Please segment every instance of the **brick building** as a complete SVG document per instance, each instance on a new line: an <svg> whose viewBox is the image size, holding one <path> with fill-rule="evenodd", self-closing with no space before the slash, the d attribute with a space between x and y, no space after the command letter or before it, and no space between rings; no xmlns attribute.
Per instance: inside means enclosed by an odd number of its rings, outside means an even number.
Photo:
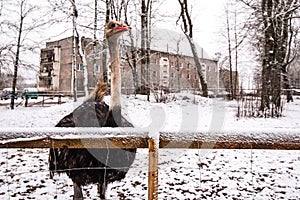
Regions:
<svg viewBox="0 0 300 200"><path fill-rule="evenodd" d="M200 91L200 82L197 70L195 66L191 51L187 40L179 34L175 32L165 30L163 31L154 29L153 32L154 37L151 43L149 71L149 86L153 88L160 86L167 88L171 91L187 90L196 91ZM73 37L69 37L63 39L46 43L46 48L41 49L40 74L39 79L39 90L50 91L58 91L67 94L72 94L73 90L72 55L72 47ZM81 43L76 45L77 59L77 67L76 71L77 77L77 86L78 94L83 94L84 88L84 79L85 73L84 71L83 60L86 60L87 70L88 86L89 90L93 89L98 79L102 79L103 70L102 61L101 46L98 42L95 47L96 49L95 54L92 40L88 38L81 38ZM220 88L224 88L224 84L220 83L223 79L219 76L218 61L210 58L201 47L197 46L197 48L202 66L202 70L208 85L208 89L216 94ZM133 93L134 91L132 70L127 62L123 59L121 64L122 82L122 91L125 93ZM141 65L138 61L137 66L138 80L140 86L141 82ZM81 50L77 46L82 46ZM109 78L110 72L107 73ZM83 53L85 59L82 58ZM122 58L124 53L122 52Z"/></svg>
<svg viewBox="0 0 300 200"><path fill-rule="evenodd" d="M167 88L171 91L175 92L180 90L184 90L199 91L201 87L198 72L194 63L193 57L182 55L174 54L169 52L155 51L151 51L151 61L149 67L149 71L150 87L155 88L162 86L163 88ZM218 83L218 70L217 61L205 58L201 58L202 70L208 85L209 90L215 91L219 88ZM134 91L133 85L132 72L128 65L124 64L122 72L123 73L122 80L123 84L122 85L125 90L126 87L127 91ZM137 69L138 77L141 77L141 66L139 63ZM139 86L141 83L141 78L139 78Z"/></svg>
<svg viewBox="0 0 300 200"><path fill-rule="evenodd" d="M156 88L158 86L165 87L172 91L185 90L199 91L201 87L197 70L194 61L193 55L188 41L185 36L174 31L163 29L159 29L154 27L151 31L150 59L149 74L150 84L149 82L150 87ZM209 55L198 45L196 44L199 58L202 65L202 70L210 91L217 92L219 85L219 80L218 63L216 59L211 59ZM139 63L137 66L138 78L141 76L141 66ZM132 79L125 83L127 87L133 86ZM124 35L124 41L131 41L128 36ZM125 71L130 72L130 69L125 67ZM139 45L141 41L137 40L137 48ZM141 84L141 78L140 77L139 83ZM129 77L128 73L125 77Z"/></svg>
<svg viewBox="0 0 300 200"><path fill-rule="evenodd" d="M73 90L72 56L73 37L68 37L63 39L49 42L46 43L46 48L41 49L40 58L40 65L39 82L38 86L40 91L58 91L67 94L72 94ZM97 58L97 53L96 55L95 64L93 57L93 44L91 39L86 38L82 38L83 50L87 52L86 60L87 64L88 87L91 91L95 85L95 79L98 80L102 75L100 67L101 58ZM78 45L78 39L77 42L76 49L77 55L76 59L77 65L76 69L77 83L77 89L79 93L83 93L84 89L84 72L83 61L82 56L80 56ZM99 44L96 47L97 51L101 48Z"/></svg>

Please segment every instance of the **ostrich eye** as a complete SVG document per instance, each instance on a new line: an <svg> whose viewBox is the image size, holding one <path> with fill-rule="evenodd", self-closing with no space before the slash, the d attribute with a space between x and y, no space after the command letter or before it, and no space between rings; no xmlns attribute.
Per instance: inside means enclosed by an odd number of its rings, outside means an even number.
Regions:
<svg viewBox="0 0 300 200"><path fill-rule="evenodd" d="M114 24L113 22L110 26L111 29L115 28L116 26L115 22Z"/></svg>

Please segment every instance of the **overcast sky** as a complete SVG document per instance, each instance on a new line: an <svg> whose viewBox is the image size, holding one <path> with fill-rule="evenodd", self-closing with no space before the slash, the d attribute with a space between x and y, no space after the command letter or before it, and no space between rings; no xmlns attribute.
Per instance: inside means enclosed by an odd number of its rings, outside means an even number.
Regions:
<svg viewBox="0 0 300 200"><path fill-rule="evenodd" d="M213 56L218 50L217 44L219 35L218 34L220 30L221 24L221 16L224 15L224 4L225 0L189 0L190 6L192 5L192 13L194 28L194 37L195 41L207 51L209 55ZM156 24L160 27L165 27L169 29L174 29L179 32L181 31L180 27L175 27L178 13L180 13L180 8L179 3L175 0L167 0L161 8L163 10L167 13L171 15L175 13L175 18L170 18L166 24Z"/></svg>
<svg viewBox="0 0 300 200"><path fill-rule="evenodd" d="M203 47L206 52L212 57L218 51L217 42L218 33L220 29L220 16L224 13L223 9L225 0L189 0L190 6L192 5L192 14L194 26L194 39L199 45ZM176 31L180 33L182 32L179 26L176 27L176 21L180 12L179 4L177 0L166 0L159 8L163 14L165 14L170 17L163 17L164 22L158 22L154 25L160 28L164 28ZM67 23L57 25L54 27L49 27L39 34L40 36L35 35L35 40L38 36L42 38L46 41L64 38L72 35L72 24L70 18ZM33 60L30 61L39 66L39 55L33 56L30 56ZM46 2L46 0L34 1L36 0L30 0L30 2L37 3L42 6L42 2ZM81 20L84 19L92 20L94 18L88 14L88 16L81 17ZM86 34L88 35L84 35L90 37L92 36L85 31L81 35ZM104 25L100 21L98 27L102 26ZM42 49L45 43L41 44ZM89 6L93 9L93 4ZM68 4L64 6L70 7ZM80 2L85 4L85 1ZM71 7L69 11L71 13ZM13 17L17 19L19 17Z"/></svg>
<svg viewBox="0 0 300 200"><path fill-rule="evenodd" d="M189 5L192 6L192 13L194 28L194 38L196 42L206 50L208 54L212 56L218 51L217 44L218 40L215 38L219 37L218 33L220 30L221 22L221 16L224 15L224 4L225 0L189 0ZM163 4L160 7L160 12L170 17L163 17L164 22L156 22L155 26L166 29L174 30L180 33L182 32L179 26L176 27L176 21L180 12L180 8L179 4L177 0L165 0ZM47 32L52 40L62 37L66 35L71 35L71 22L67 25L62 25L62 30L69 26L69 30L62 35L55 36L60 33L60 30L48 30ZM101 21L98 26L101 26ZM156 18L159 16L155 16Z"/></svg>

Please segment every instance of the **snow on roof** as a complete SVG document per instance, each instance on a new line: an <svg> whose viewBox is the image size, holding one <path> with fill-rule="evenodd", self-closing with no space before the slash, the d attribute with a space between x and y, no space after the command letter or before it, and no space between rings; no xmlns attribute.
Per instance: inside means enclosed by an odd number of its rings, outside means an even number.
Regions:
<svg viewBox="0 0 300 200"><path fill-rule="evenodd" d="M171 30L158 28L156 27L152 27L151 32L151 49L156 51L167 52L177 54L177 53L183 55L193 57L193 56L190 45L185 35ZM211 58L201 46L196 43L195 43L197 50L199 58L211 59ZM124 34L124 39L125 41L129 41L129 34ZM132 32L134 36L136 35L140 36L140 33L136 34L135 30L132 31ZM137 46L140 46L140 39L139 37L137 41Z"/></svg>
<svg viewBox="0 0 300 200"><path fill-rule="evenodd" d="M300 92L300 89L293 89L294 92Z"/></svg>

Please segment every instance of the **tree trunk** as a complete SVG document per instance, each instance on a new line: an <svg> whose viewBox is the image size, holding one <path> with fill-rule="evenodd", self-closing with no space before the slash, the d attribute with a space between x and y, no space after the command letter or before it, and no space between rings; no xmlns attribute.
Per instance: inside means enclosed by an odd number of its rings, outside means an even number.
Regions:
<svg viewBox="0 0 300 200"><path fill-rule="evenodd" d="M131 42L131 53L126 52L126 57L127 62L130 67L132 71L133 82L134 90L134 94L135 92L135 95L139 88L138 76L137 69L137 51L135 47L134 46L133 37L131 33L129 33Z"/></svg>
<svg viewBox="0 0 300 200"><path fill-rule="evenodd" d="M181 18L183 23L182 29L190 44L191 49L193 54L194 60L198 73L200 79L200 83L202 88L203 95L204 97L208 97L208 90L206 81L202 71L202 68L199 57L198 56L197 50L193 40L193 26L192 22L191 17L189 14L188 9L187 0L182 0L184 1L178 0L179 3L181 7L181 13L178 20Z"/></svg>
<svg viewBox="0 0 300 200"><path fill-rule="evenodd" d="M86 57L86 53L84 43L84 38L83 36L79 42L79 56L81 57L83 69L83 79L84 95L87 96L88 96L88 71ZM78 36L79 38L79 35Z"/></svg>
<svg viewBox="0 0 300 200"><path fill-rule="evenodd" d="M147 47L146 54L146 79L148 87L149 87L150 83L150 76L149 72L150 68L150 48L151 42L151 18L152 0L148 0L147 5L147 21L146 26L147 24L146 35L146 49ZM146 87L147 93L147 101L151 102L150 101L150 89L149 91Z"/></svg>
<svg viewBox="0 0 300 200"><path fill-rule="evenodd" d="M107 48L108 50L107 41L105 37L103 38L102 51L102 60L103 76L103 82L104 82L108 83L107 72ZM110 4L111 0L106 0L106 16L105 20L106 24L109 22L110 18L110 12L111 12L110 8Z"/></svg>
<svg viewBox="0 0 300 200"><path fill-rule="evenodd" d="M233 90L234 88L233 98L237 98L238 88L237 89L238 83L238 42L237 25L237 14L235 11L235 23L234 27L235 43L235 73L234 82L234 86Z"/></svg>
<svg viewBox="0 0 300 200"><path fill-rule="evenodd" d="M257 17L257 22L263 24L258 30L262 34L261 43L257 45L262 48L260 57L262 61L262 72L261 83L262 81L260 111L265 115L263 116L277 117L281 116L282 110L282 105L281 96L282 88L287 89L287 100L292 102L292 98L287 73L287 68L293 59L290 58L292 40L296 40L294 35L293 37L293 24L290 22L298 17L292 16L299 11L299 2L294 0L278 1L280 0L262 0L260 5L252 1L251 4L249 1L241 0L243 2L254 10Z"/></svg>
<svg viewBox="0 0 300 200"><path fill-rule="evenodd" d="M95 9L94 12L94 27L93 44L93 56L94 54L93 59L93 85L95 86L97 85L96 68L96 60L97 48L96 50L97 44L97 39L96 35L97 31L97 13L98 11L97 6L97 1L99 0L93 0L95 1L94 8Z"/></svg>
<svg viewBox="0 0 300 200"><path fill-rule="evenodd" d="M232 53L231 44L230 31L230 27L229 20L228 9L226 12L226 19L227 33L228 49L229 66L229 70L230 84L229 93L230 91L230 97L228 97L232 100L234 97L233 81L233 77L232 74L233 76L232 72L233 74L232 67Z"/></svg>
<svg viewBox="0 0 300 200"><path fill-rule="evenodd" d="M261 100L261 104L260 109L264 114L266 109L269 110L270 108L270 102L271 104L270 96L272 95L271 90L271 83L272 85L271 78L271 72L272 72L271 68L273 50L273 44L274 40L273 35L273 25L270 19L272 15L272 0L262 0L262 10L264 26L264 53L262 57L262 83Z"/></svg>
<svg viewBox="0 0 300 200"><path fill-rule="evenodd" d="M130 55L127 50L126 53L126 58L127 62L130 67L132 71L133 82L134 90L135 95L139 88L139 82L137 70L137 49L136 45L134 41L134 37L131 30L129 31L130 45ZM124 12L125 22L126 24L130 24L128 20L128 5L129 1L128 0L125 4L124 2Z"/></svg>
<svg viewBox="0 0 300 200"><path fill-rule="evenodd" d="M17 81L18 72L19 58L21 42L21 37L23 29L23 25L24 17L21 15L24 13L21 13L20 23L19 28L18 36L17 47L15 60L14 67L14 73L12 87L11 101L10 106L11 109L14 109L14 102L16 89ZM23 1L21 5L21 11L23 6Z"/></svg>
<svg viewBox="0 0 300 200"><path fill-rule="evenodd" d="M145 93L145 91L142 91L144 89L146 89L146 52L146 40L147 22L147 17L146 0L142 0L141 4L141 94Z"/></svg>
<svg viewBox="0 0 300 200"><path fill-rule="evenodd" d="M292 42L291 40L293 35L293 31L291 27L291 19L292 13L291 11L287 11L283 16L282 23L282 40L281 40L278 58L277 58L280 64L281 62L281 71L283 75L283 88L286 89L287 102L293 101L293 99L289 81L287 69L289 62ZM293 2L289 1L288 2L290 6L290 8L292 3ZM289 32L290 34L290 39L289 36Z"/></svg>
<svg viewBox="0 0 300 200"><path fill-rule="evenodd" d="M190 44L194 59L194 60L197 70L200 80L202 90L203 94L204 97L208 97L208 90L206 81L203 73L202 68L199 57L198 56L197 50L195 44L192 37L191 39L187 34L186 36Z"/></svg>
<svg viewBox="0 0 300 200"><path fill-rule="evenodd" d="M77 44L77 39L80 39L76 37L76 25L77 11L75 3L75 0L71 0L71 1L73 5L73 14L72 18L73 24L73 41L72 58L72 69L73 73L72 75L73 81L72 86L73 84L73 92L74 102L78 101L77 100L77 73L76 75L77 69L77 52L76 48Z"/></svg>
<svg viewBox="0 0 300 200"><path fill-rule="evenodd" d="M137 51L135 47L134 46L133 38L132 37L134 36L131 36L131 57L132 63L130 63L131 69L132 69L133 81L135 91L137 91L139 89L139 85L137 69Z"/></svg>

